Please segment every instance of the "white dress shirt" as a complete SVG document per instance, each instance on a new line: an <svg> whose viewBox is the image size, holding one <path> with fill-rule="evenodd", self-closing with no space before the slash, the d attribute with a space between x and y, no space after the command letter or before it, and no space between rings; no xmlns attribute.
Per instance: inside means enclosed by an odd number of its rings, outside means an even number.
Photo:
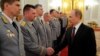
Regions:
<svg viewBox="0 0 100 56"><path fill-rule="evenodd" d="M79 22L75 27L74 25L75 29L75 34L76 34L79 28L82 23L83 22Z"/></svg>
<svg viewBox="0 0 100 56"><path fill-rule="evenodd" d="M13 20L9 17L3 12L1 13L6 17L8 21L12 24Z"/></svg>

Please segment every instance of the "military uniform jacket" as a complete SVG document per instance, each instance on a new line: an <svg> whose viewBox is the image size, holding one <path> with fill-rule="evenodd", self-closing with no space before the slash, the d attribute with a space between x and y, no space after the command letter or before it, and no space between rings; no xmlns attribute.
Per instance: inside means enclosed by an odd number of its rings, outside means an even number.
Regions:
<svg viewBox="0 0 100 56"><path fill-rule="evenodd" d="M24 47L23 34L22 36L21 30L17 22L15 22L17 26L18 30L16 31L12 24L8 21L6 17L1 14L0 17L0 56L25 56Z"/></svg>
<svg viewBox="0 0 100 56"><path fill-rule="evenodd" d="M48 43L47 35L45 27L44 22L39 19L41 18L37 18L37 19L33 21L33 24L36 29L36 30L38 33L40 37L41 41L41 45L47 47L47 41Z"/></svg>
<svg viewBox="0 0 100 56"><path fill-rule="evenodd" d="M46 46L51 47L52 47L53 40L53 36L51 30L51 28L48 21L47 23L46 21L45 25L47 36L48 41L48 45Z"/></svg>
<svg viewBox="0 0 100 56"><path fill-rule="evenodd" d="M46 48L42 46L41 45L40 37L39 36L37 32L36 33L36 29L35 29L33 24L29 22L25 19L21 22L21 27L23 35L24 35L25 47L26 52L26 56L45 56L46 52Z"/></svg>
<svg viewBox="0 0 100 56"><path fill-rule="evenodd" d="M52 34L53 38L52 36L53 44L52 43L53 47L58 43L56 41L60 34L60 30L61 26L59 21L57 20L59 19L54 19L49 22L50 24Z"/></svg>

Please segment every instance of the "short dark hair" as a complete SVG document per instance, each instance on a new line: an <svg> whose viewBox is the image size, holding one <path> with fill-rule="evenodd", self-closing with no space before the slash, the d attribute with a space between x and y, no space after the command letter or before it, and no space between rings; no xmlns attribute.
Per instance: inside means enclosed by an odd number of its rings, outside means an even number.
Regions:
<svg viewBox="0 0 100 56"><path fill-rule="evenodd" d="M30 10L30 8L36 9L35 8L35 6L30 4L26 4L23 9L23 12Z"/></svg>
<svg viewBox="0 0 100 56"><path fill-rule="evenodd" d="M4 4L6 3L11 4L16 1L21 1L19 0L1 0L0 5L2 10L4 10Z"/></svg>
<svg viewBox="0 0 100 56"><path fill-rule="evenodd" d="M51 9L50 12L50 14L54 12L52 11L57 11L55 9Z"/></svg>
<svg viewBox="0 0 100 56"><path fill-rule="evenodd" d="M75 15L78 16L80 16L80 19L82 19L82 14L81 10L77 9L72 9L75 11Z"/></svg>
<svg viewBox="0 0 100 56"><path fill-rule="evenodd" d="M43 6L40 4L36 4L35 7L36 8L40 6L41 7Z"/></svg>

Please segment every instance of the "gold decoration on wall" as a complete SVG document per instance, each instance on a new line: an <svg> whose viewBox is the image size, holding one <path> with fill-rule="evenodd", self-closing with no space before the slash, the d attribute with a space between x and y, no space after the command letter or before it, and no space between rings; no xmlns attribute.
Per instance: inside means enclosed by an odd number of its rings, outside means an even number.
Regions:
<svg viewBox="0 0 100 56"><path fill-rule="evenodd" d="M84 15L84 0L74 0L73 3L74 1L73 8L74 9L80 9Z"/></svg>
<svg viewBox="0 0 100 56"><path fill-rule="evenodd" d="M62 0L62 12L69 14L69 12L73 9L79 9L83 12L81 13L84 13L84 0Z"/></svg>
<svg viewBox="0 0 100 56"><path fill-rule="evenodd" d="M62 0L62 12L65 13L69 14L70 10L72 10L72 0Z"/></svg>

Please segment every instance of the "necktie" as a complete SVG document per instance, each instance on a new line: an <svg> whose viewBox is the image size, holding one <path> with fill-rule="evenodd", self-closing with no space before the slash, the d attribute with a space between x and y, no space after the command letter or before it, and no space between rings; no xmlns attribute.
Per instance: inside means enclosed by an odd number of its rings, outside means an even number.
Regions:
<svg viewBox="0 0 100 56"><path fill-rule="evenodd" d="M75 27L74 28L73 26L71 35L72 39L73 39L75 35Z"/></svg>
<svg viewBox="0 0 100 56"><path fill-rule="evenodd" d="M12 24L17 31L18 31L18 28L15 22L12 23Z"/></svg>
<svg viewBox="0 0 100 56"><path fill-rule="evenodd" d="M43 24L43 20L41 20L42 25Z"/></svg>

